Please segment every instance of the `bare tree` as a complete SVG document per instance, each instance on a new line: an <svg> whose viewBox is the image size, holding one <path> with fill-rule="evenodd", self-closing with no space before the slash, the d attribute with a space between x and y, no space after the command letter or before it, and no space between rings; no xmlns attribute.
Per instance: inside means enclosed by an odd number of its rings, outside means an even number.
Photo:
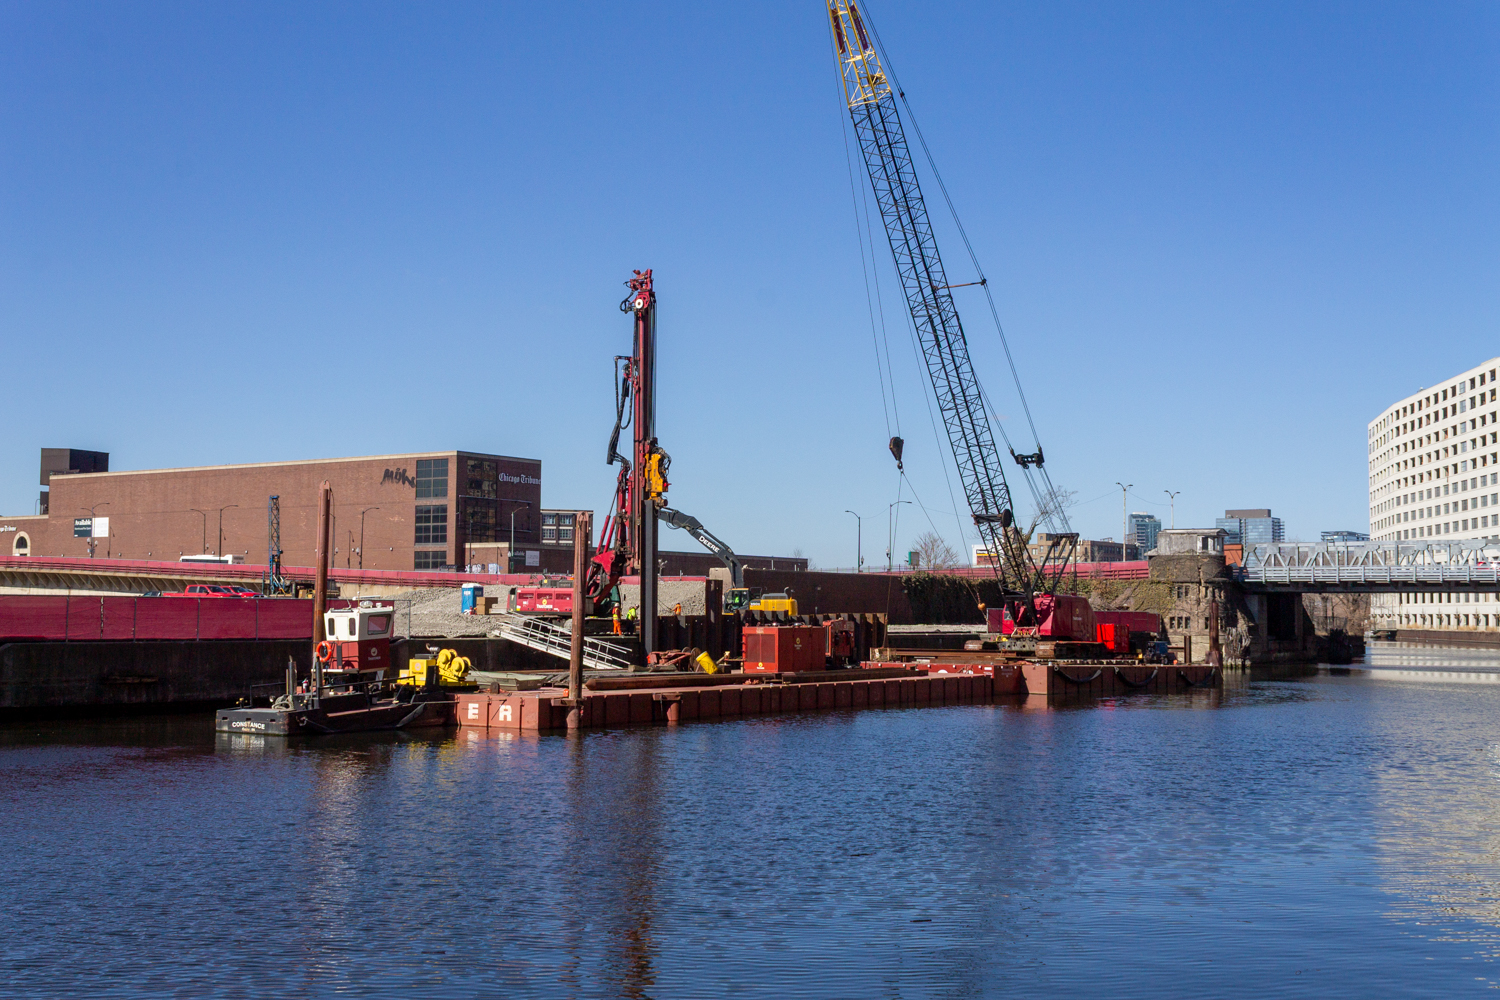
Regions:
<svg viewBox="0 0 1500 1000"><path fill-rule="evenodd" d="M950 568L961 564L961 557L943 538L932 531L928 531L917 538L914 543L914 550L918 555L922 568L931 569Z"/></svg>
<svg viewBox="0 0 1500 1000"><path fill-rule="evenodd" d="M1024 534L1025 540L1029 543L1038 527L1047 521L1065 518L1068 510L1076 505L1077 492L1054 487L1042 494L1039 503L1030 520L1029 526Z"/></svg>

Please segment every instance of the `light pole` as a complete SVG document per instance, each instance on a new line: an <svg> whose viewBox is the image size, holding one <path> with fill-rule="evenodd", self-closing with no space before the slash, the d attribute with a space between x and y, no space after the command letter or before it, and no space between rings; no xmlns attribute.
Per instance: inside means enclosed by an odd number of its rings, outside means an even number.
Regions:
<svg viewBox="0 0 1500 1000"><path fill-rule="evenodd" d="M515 527L515 516L519 512L519 508L513 510L511 516L510 539L508 554L508 561L513 567L514 563ZM522 505L529 509L531 505L529 501L512 501Z"/></svg>
<svg viewBox="0 0 1500 1000"><path fill-rule="evenodd" d="M202 526L202 538L200 550L200 554L207 552L206 541L206 512L196 508L191 508L192 512L199 512L203 519Z"/></svg>
<svg viewBox="0 0 1500 1000"><path fill-rule="evenodd" d="M1175 528L1175 497L1182 491L1174 491L1164 490L1169 496L1169 500L1171 507L1171 518L1170 527Z"/></svg>
<svg viewBox="0 0 1500 1000"><path fill-rule="evenodd" d="M898 500L888 505L887 572L893 571L892 552L894 543L893 534L893 510L895 506L902 504L910 504L912 501Z"/></svg>
<svg viewBox="0 0 1500 1000"><path fill-rule="evenodd" d="M1117 481L1117 483L1122 489L1122 547L1121 562L1126 561L1127 550L1128 520L1128 490L1134 484L1124 484Z"/></svg>
<svg viewBox="0 0 1500 1000"><path fill-rule="evenodd" d="M229 509L238 507L238 504L230 504L218 509L218 537L216 547L216 556L222 557L222 519L223 511Z"/></svg>
<svg viewBox="0 0 1500 1000"><path fill-rule="evenodd" d="M88 551L90 559L94 558L95 548L95 540L93 524L94 520L94 513L97 507L109 505L109 502L103 502L94 505L88 508L79 508L82 509L87 509L90 514L90 533L88 545Z"/></svg>
<svg viewBox="0 0 1500 1000"><path fill-rule="evenodd" d="M381 509L377 507L364 508L361 512L361 523L359 553L359 568L363 569L364 518L367 512Z"/></svg>
<svg viewBox="0 0 1500 1000"><path fill-rule="evenodd" d="M855 516L857 520L857 556L856 573L861 572L863 563L862 552L862 520L861 516L851 510L846 510L845 512Z"/></svg>

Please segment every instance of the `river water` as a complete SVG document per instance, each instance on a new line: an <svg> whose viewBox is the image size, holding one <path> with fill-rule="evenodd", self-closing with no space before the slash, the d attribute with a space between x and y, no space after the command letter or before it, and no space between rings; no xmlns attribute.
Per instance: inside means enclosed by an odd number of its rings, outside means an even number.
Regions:
<svg viewBox="0 0 1500 1000"><path fill-rule="evenodd" d="M1474 659L1464 681L1443 678L1442 655L1383 650L1393 669L1264 680L1231 675L1227 689L1042 710L987 706L878 710L541 737L476 733L335 738L299 743L212 734L208 716L0 727L0 847L9 863L0 895L0 994L9 997L1249 997L1452 997L1482 994L1500 981L1500 688Z"/></svg>

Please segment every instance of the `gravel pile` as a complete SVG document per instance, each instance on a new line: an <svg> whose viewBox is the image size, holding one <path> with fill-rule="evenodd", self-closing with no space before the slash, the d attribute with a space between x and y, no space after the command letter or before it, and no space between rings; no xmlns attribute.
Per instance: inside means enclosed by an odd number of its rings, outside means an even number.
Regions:
<svg viewBox="0 0 1500 1000"><path fill-rule="evenodd" d="M397 634L405 637L439 638L484 637L497 626L494 619L481 615L465 615L460 613L461 593L458 588L413 590L395 596L397 612L396 619Z"/></svg>
<svg viewBox="0 0 1500 1000"><path fill-rule="evenodd" d="M681 602L683 615L702 615L706 614L705 604L706 584L702 581L661 581L659 585L658 605L660 614L671 614L675 605ZM640 599L639 589L637 585L622 585L620 586L622 609L638 608Z"/></svg>
<svg viewBox="0 0 1500 1000"><path fill-rule="evenodd" d="M490 616L460 614L461 592L458 588L410 590L395 596L397 636L431 638L483 637L498 628L498 619ZM660 584L659 607L662 614L670 614L680 601L683 615L705 615L706 584L701 581L664 581ZM623 608L639 607L639 586L621 585ZM508 602L510 587L486 587L486 597L496 597L495 608L504 608Z"/></svg>

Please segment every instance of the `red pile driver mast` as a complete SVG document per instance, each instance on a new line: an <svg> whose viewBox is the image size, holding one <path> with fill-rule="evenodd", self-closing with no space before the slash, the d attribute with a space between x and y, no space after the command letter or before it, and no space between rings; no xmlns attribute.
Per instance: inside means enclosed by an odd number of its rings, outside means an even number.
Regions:
<svg viewBox="0 0 1500 1000"><path fill-rule="evenodd" d="M614 508L602 526L599 545L589 570L588 595L595 604L607 603L621 576L631 573L640 574L640 629L643 657L657 651L658 565L658 510L665 504L670 457L659 447L655 434L655 301L651 271L636 271L627 284L630 292L619 307L634 318L633 355L615 358L621 374L617 391L617 418L606 461L620 464ZM618 451L620 433L629 425L633 431L632 457L628 459Z"/></svg>

